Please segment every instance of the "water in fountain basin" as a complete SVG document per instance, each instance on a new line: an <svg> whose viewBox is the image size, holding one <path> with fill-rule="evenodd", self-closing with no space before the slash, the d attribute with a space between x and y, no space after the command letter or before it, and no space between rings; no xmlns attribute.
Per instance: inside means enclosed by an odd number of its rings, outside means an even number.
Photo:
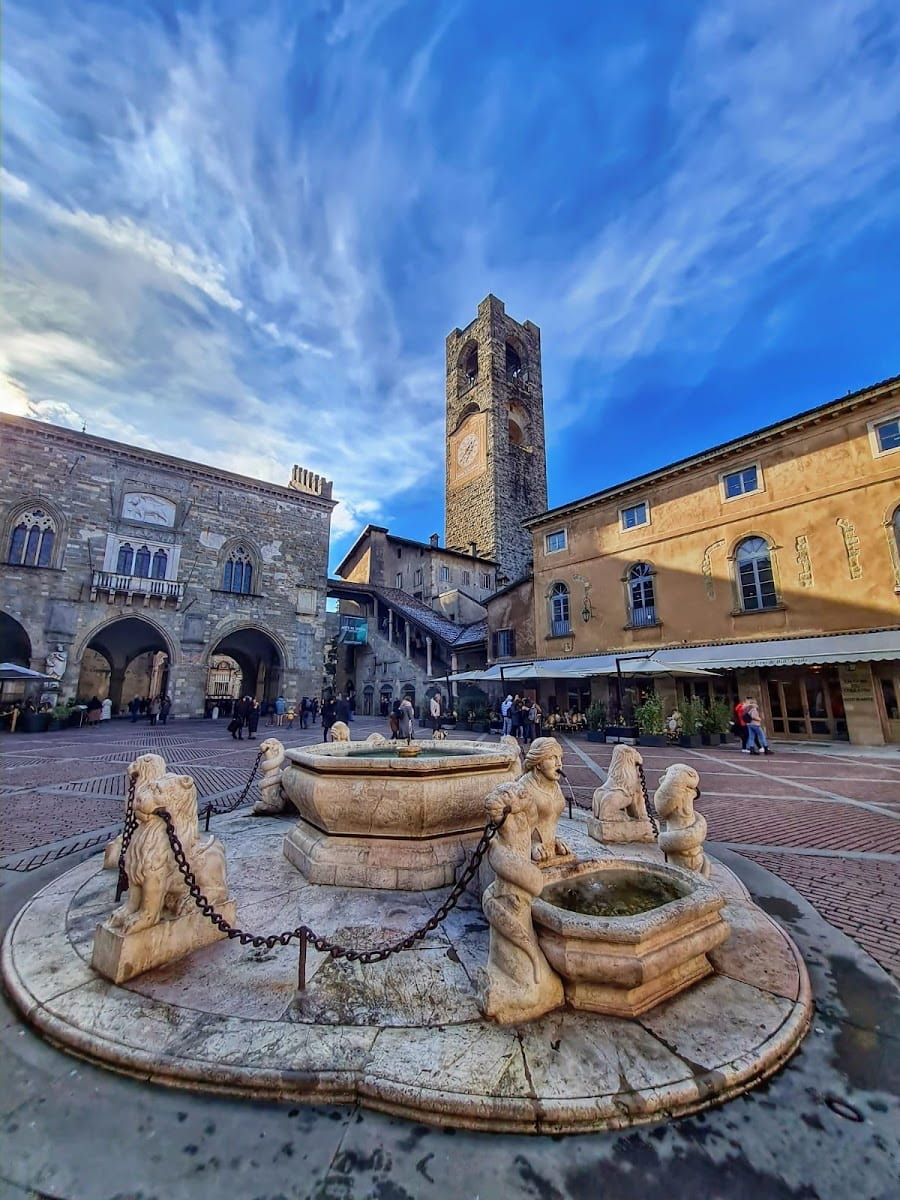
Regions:
<svg viewBox="0 0 900 1200"><path fill-rule="evenodd" d="M552 884L543 890L542 899L560 908L586 915L603 917L630 916L657 908L680 898L684 894L677 886L656 876L648 875L637 876L626 871L618 872L605 871L581 876L573 880Z"/></svg>

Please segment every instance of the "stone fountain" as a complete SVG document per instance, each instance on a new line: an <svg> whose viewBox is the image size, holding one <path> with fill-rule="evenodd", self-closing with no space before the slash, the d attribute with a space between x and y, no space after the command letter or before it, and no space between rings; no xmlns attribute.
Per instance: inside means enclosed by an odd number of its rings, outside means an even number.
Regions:
<svg viewBox="0 0 900 1200"><path fill-rule="evenodd" d="M125 854L141 893L116 907L114 876L96 859L82 863L39 892L13 920L3 946L2 970L9 993L31 1025L82 1057L161 1083L267 1099L354 1102L427 1123L503 1132L586 1132L688 1113L742 1092L776 1070L799 1045L812 1014L808 978L795 946L725 867L704 853L695 772L670 767L655 796L662 823L658 844L645 842L645 813L635 789L628 803L595 795L595 821L616 821L612 849L595 839L599 827L563 817L559 746L550 738L533 743L522 772L516 746L440 742L401 764L379 744L338 743L289 753L271 738L263 759L262 807L300 809L283 854L284 822L236 812L217 817L213 842L199 835L185 780L149 763L142 796L142 851ZM157 800L171 810L178 798L185 802L178 824L194 855L226 860L228 875L210 867L208 885L242 928L269 934L306 924L320 942L369 948L406 942L413 931L426 930L410 949L367 963L308 946L303 990L296 990L296 947L261 952L233 937L200 938L185 956L198 915L171 864L160 858L161 888L151 878L161 845ZM378 871L407 869L432 886L484 831L486 817L498 824L478 895L465 894L435 928L429 921L441 897L392 886ZM325 859L304 849L297 828L323 838L345 882L315 883L306 875ZM117 963L134 962L131 939L141 940L150 970L117 972ZM366 886L342 848L353 843L370 875ZM418 854L430 841L441 844L442 861L425 862ZM395 838L401 843L393 866L380 857ZM617 769L612 781L631 789L636 779ZM102 950L112 936L123 941L114 959ZM620 823L635 821L634 841Z"/></svg>

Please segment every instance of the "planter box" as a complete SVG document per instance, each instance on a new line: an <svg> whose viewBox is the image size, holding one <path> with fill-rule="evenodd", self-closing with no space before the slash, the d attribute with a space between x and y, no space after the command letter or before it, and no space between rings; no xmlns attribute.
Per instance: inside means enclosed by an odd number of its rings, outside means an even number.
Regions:
<svg viewBox="0 0 900 1200"><path fill-rule="evenodd" d="M628 739L636 740L638 734L638 730L636 726L606 726L604 732L607 741L614 741Z"/></svg>
<svg viewBox="0 0 900 1200"><path fill-rule="evenodd" d="M586 736L587 740L590 742L596 742L601 743L605 742L605 733L601 730L588 730Z"/></svg>
<svg viewBox="0 0 900 1200"><path fill-rule="evenodd" d="M473 732L488 732L488 725L483 722L474 722L471 728Z"/></svg>
<svg viewBox="0 0 900 1200"><path fill-rule="evenodd" d="M17 726L17 732L46 732L49 725L49 714L43 713L22 713Z"/></svg>
<svg viewBox="0 0 900 1200"><path fill-rule="evenodd" d="M678 739L678 744L683 747L690 748L698 747L702 744L701 740L702 734L681 734Z"/></svg>
<svg viewBox="0 0 900 1200"><path fill-rule="evenodd" d="M668 743L665 734L639 734L638 739L638 744L646 747L655 746L663 747Z"/></svg>
<svg viewBox="0 0 900 1200"><path fill-rule="evenodd" d="M701 744L705 746L725 744L727 738L727 734L719 733L705 733L701 735Z"/></svg>

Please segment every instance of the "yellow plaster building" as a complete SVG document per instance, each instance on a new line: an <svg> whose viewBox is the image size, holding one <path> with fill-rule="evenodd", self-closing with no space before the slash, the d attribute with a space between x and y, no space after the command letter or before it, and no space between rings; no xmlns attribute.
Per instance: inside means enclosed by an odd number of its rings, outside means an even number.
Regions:
<svg viewBox="0 0 900 1200"><path fill-rule="evenodd" d="M900 379L896 377L643 476L551 510L526 522L534 539L534 658L559 661L568 669L589 656L658 653L661 658L719 671L714 688L734 698L754 694L760 700L769 730L777 736L814 739L846 738L867 745L900 739ZM676 703L675 683L659 680L656 687ZM697 683L683 681L679 692L697 690ZM595 697L606 682L594 679Z"/></svg>

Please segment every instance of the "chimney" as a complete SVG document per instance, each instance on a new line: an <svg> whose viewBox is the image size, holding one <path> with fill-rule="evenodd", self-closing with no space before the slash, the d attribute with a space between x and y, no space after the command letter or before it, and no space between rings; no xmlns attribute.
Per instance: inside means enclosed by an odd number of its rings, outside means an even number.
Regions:
<svg viewBox="0 0 900 1200"><path fill-rule="evenodd" d="M477 541L470 541L469 544L471 555L473 559L477 558Z"/></svg>
<svg viewBox="0 0 900 1200"><path fill-rule="evenodd" d="M437 548L439 545L439 534L435 533L430 536L430 544L432 548Z"/></svg>

